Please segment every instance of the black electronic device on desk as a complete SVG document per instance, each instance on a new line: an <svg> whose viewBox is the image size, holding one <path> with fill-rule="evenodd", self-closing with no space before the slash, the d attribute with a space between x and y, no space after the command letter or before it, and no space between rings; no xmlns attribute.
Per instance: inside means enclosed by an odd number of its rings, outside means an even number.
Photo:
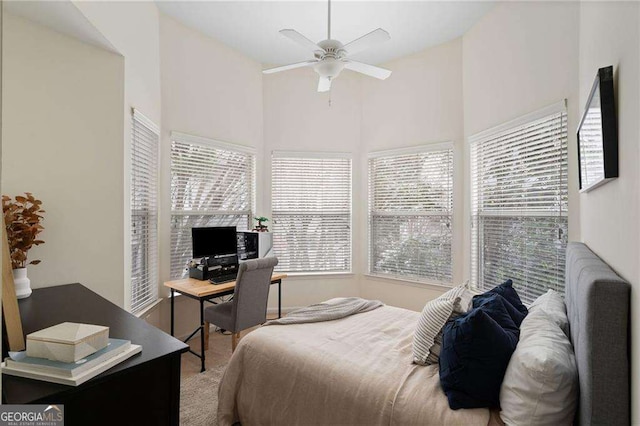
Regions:
<svg viewBox="0 0 640 426"><path fill-rule="evenodd" d="M202 280L208 280L214 284L220 284L224 282L234 281L238 273L237 236L236 227L204 227L200 228L192 228L192 246L194 258L201 258L200 265L189 267L189 277Z"/></svg>
<svg viewBox="0 0 640 426"><path fill-rule="evenodd" d="M235 280L237 276L239 263L238 262L238 256L234 254L235 255L222 256L214 258L209 258L209 265L208 269L209 273L209 281L214 284L219 284Z"/></svg>
<svg viewBox="0 0 640 426"><path fill-rule="evenodd" d="M237 233L235 225L227 227L210 227L192 228L192 254L193 258L214 258L220 256L237 255Z"/></svg>
<svg viewBox="0 0 640 426"><path fill-rule="evenodd" d="M237 273L233 274L228 274L217 276L212 276L209 280L210 283L215 285L222 284L230 282L235 281L237 277Z"/></svg>

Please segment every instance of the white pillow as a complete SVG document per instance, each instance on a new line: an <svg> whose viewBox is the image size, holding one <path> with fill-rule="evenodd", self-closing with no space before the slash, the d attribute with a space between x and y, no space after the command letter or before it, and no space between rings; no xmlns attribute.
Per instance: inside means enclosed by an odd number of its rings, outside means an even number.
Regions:
<svg viewBox="0 0 640 426"><path fill-rule="evenodd" d="M426 303L423 309L416 328L413 341L413 362L420 365L426 365L438 363L440 348L442 341L441 336L443 327L451 317L467 312L471 300L471 296L464 284L453 288L437 298Z"/></svg>
<svg viewBox="0 0 640 426"><path fill-rule="evenodd" d="M550 289L544 294L537 298L529 307L529 314L538 311L543 311L548 314L551 318L563 331L568 337L569 333L569 327L568 318L566 312L566 307L562 295L555 291Z"/></svg>
<svg viewBox="0 0 640 426"><path fill-rule="evenodd" d="M572 346L567 336L546 312L539 310L528 314L522 322L520 330L520 339L508 365L500 391L501 419L507 425L545 426L550 425L572 425L576 409L578 394L577 369Z"/></svg>

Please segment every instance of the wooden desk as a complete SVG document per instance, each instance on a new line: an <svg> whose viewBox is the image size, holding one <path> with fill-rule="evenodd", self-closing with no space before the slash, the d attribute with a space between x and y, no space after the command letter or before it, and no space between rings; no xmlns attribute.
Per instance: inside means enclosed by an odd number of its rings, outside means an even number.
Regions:
<svg viewBox="0 0 640 426"><path fill-rule="evenodd" d="M199 280L192 278L185 278L166 282L163 284L171 290L171 335L174 336L174 300L176 291L185 296L199 301L200 307L200 326L193 331L183 342L188 342L199 330L201 339L201 353L199 354L190 349L189 352L201 359L201 372L205 371L205 331L208 335L209 330L205 330L204 311L204 302L217 297L233 294L236 283L235 281L221 284L213 284L206 280ZM276 273L272 275L271 284L278 284L278 318L281 318L281 287L282 279L287 278L286 274Z"/></svg>
<svg viewBox="0 0 640 426"><path fill-rule="evenodd" d="M142 346L143 351L81 385L76 387L6 375L2 374L2 402L9 404L65 404L65 425L93 425L134 424L179 425L180 365L181 353L187 352L188 346L115 305L80 284L70 284L33 290L31 297L18 301L24 333L30 333L66 321L104 325L109 327L109 337L126 339Z"/></svg>

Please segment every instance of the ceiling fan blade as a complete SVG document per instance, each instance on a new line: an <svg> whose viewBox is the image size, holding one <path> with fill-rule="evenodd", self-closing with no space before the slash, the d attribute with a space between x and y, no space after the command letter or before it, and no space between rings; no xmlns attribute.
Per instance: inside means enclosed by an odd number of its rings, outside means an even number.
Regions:
<svg viewBox="0 0 640 426"><path fill-rule="evenodd" d="M369 48L374 46L377 44L390 40L390 36L388 32L381 28L379 28L359 38L352 41L344 46L344 48L348 54L353 54Z"/></svg>
<svg viewBox="0 0 640 426"><path fill-rule="evenodd" d="M313 65L319 61L316 60L308 60L310 61L306 61L287 65L272 68L261 71L265 74L270 74L288 70L304 67Z"/></svg>
<svg viewBox="0 0 640 426"><path fill-rule="evenodd" d="M320 77L319 79L318 88L318 92L326 92L330 90L331 86L331 81L332 80L327 77Z"/></svg>
<svg viewBox="0 0 640 426"><path fill-rule="evenodd" d="M295 42L301 46L314 52L318 51L323 52L324 50L319 46L298 32L292 29L284 29L279 32L284 36Z"/></svg>
<svg viewBox="0 0 640 426"><path fill-rule="evenodd" d="M382 80L384 80L390 76L392 72L389 70L371 65L355 61L347 60L349 61L345 61L345 68L354 71Z"/></svg>

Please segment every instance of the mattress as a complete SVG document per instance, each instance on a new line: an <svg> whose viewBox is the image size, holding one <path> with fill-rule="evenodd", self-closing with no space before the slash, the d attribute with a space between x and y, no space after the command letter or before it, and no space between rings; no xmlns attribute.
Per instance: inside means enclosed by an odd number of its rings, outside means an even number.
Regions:
<svg viewBox="0 0 640 426"><path fill-rule="evenodd" d="M399 308L385 306L375 310L332 321L318 323L264 326L244 337L231 358L219 387L218 421L220 425L230 425L239 421L243 426L258 425L412 425L491 425L499 418L487 409L451 410L440 386L437 366L419 366L412 363L412 340L419 313Z"/></svg>

